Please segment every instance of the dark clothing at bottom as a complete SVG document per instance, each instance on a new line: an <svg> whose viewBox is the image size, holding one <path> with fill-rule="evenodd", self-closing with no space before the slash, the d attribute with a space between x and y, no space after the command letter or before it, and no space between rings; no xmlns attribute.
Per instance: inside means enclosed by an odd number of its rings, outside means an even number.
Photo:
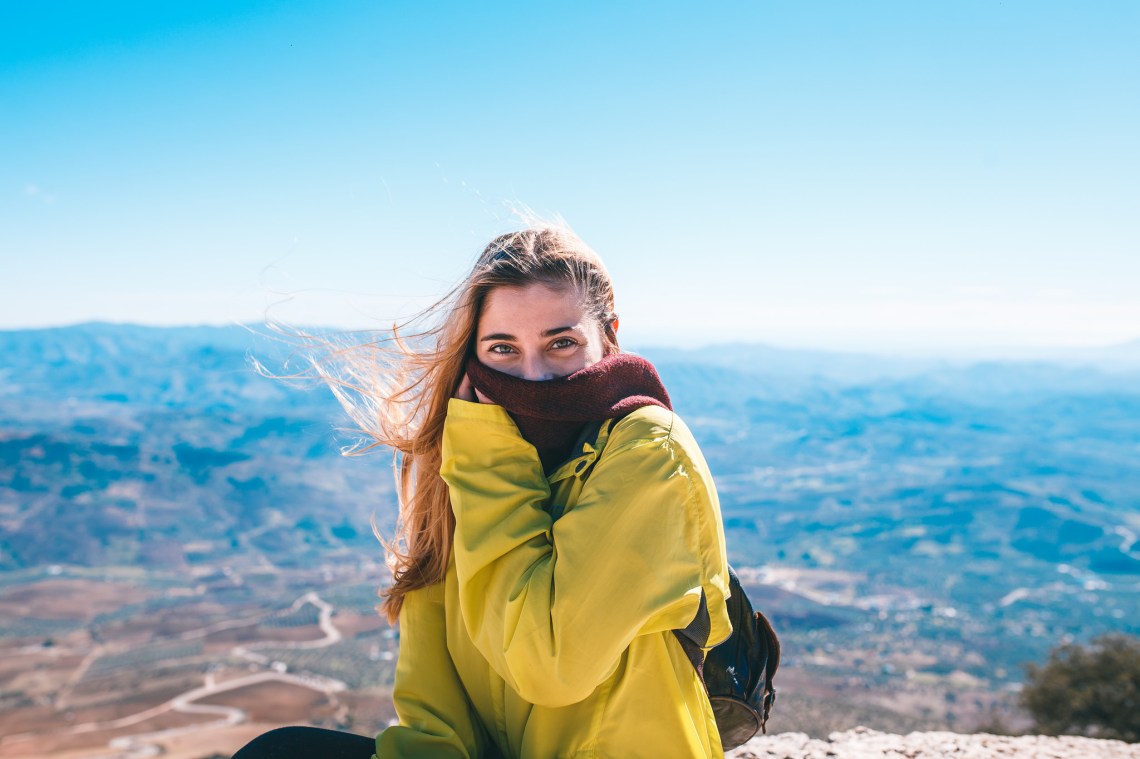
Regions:
<svg viewBox="0 0 1140 759"><path fill-rule="evenodd" d="M364 759L371 759L375 752L376 742L374 737L366 737L350 733L312 727L293 726L275 729L258 736L233 755L233 759Z"/></svg>

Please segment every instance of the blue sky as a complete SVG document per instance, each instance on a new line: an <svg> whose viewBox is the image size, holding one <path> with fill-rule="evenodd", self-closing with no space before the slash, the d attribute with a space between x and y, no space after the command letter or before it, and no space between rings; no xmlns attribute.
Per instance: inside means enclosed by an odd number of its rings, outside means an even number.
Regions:
<svg viewBox="0 0 1140 759"><path fill-rule="evenodd" d="M1010 345L1105 345L1140 336L1140 3L1029 2L464 3L304 2L7 3L0 16L0 328L58 325L94 319L159 324L250 322L270 314L294 322L380 327L432 300L462 276L485 240L510 226L512 203L563 215L605 259L615 279L623 329L630 341L691 345L734 340L872 350L953 350Z"/></svg>

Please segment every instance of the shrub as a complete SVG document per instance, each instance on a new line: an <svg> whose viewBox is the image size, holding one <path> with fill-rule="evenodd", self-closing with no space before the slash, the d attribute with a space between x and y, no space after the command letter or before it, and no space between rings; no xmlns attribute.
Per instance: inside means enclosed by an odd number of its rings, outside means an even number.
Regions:
<svg viewBox="0 0 1140 759"><path fill-rule="evenodd" d="M1106 634L1095 639L1087 646L1068 644L1055 648L1044 666L1027 665L1027 681L1020 695L1021 704L1033 717L1038 731L1048 735L1075 734L1101 738L1113 738L1131 742L1140 741L1140 639L1122 634Z"/></svg>

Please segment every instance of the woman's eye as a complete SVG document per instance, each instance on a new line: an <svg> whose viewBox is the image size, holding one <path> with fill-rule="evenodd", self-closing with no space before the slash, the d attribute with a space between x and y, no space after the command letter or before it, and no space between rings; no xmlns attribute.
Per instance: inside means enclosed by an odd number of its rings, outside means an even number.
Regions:
<svg viewBox="0 0 1140 759"><path fill-rule="evenodd" d="M561 349L571 347L577 345L576 341L570 338L561 338L552 343L552 348L557 349Z"/></svg>
<svg viewBox="0 0 1140 759"><path fill-rule="evenodd" d="M504 344L494 344L489 348L489 352L493 353L502 354L507 354L513 352L513 348L511 346Z"/></svg>

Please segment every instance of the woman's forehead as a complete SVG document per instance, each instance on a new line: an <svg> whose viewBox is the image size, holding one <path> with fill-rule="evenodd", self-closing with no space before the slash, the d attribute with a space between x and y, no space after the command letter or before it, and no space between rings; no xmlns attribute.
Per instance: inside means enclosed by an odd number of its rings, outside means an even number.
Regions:
<svg viewBox="0 0 1140 759"><path fill-rule="evenodd" d="M581 297L574 288L556 289L540 282L523 287L505 286L496 288L488 293L479 322L479 332L501 332L519 335L534 333L540 335L554 329L581 327L587 316Z"/></svg>

